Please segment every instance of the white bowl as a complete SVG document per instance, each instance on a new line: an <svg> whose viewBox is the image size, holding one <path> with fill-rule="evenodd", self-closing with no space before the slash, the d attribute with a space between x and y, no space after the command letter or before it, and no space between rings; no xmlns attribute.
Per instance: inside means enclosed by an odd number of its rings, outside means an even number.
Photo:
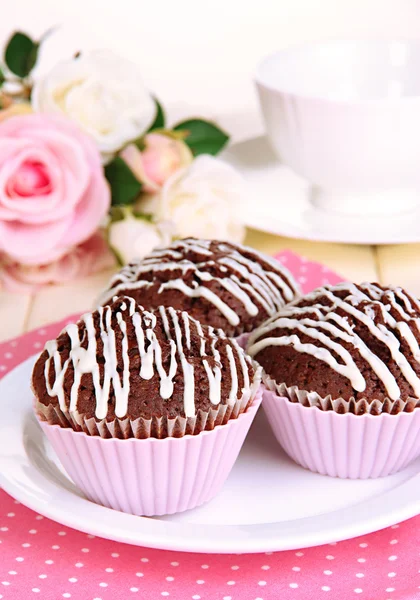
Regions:
<svg viewBox="0 0 420 600"><path fill-rule="evenodd" d="M327 210L356 214L380 214L406 211L420 203L420 41L333 41L311 44L278 52L264 59L257 69L256 81L268 135L280 159L313 184L313 201Z"/></svg>

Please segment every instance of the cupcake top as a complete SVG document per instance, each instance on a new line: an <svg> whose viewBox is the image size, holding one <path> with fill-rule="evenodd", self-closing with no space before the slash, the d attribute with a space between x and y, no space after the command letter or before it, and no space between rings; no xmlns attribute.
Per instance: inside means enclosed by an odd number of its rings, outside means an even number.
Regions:
<svg viewBox="0 0 420 600"><path fill-rule="evenodd" d="M300 390L315 392L321 397L375 401L406 401L410 398L420 399L420 303L400 287L383 287L376 283L365 283L360 285L342 283L337 285L321 287L298 301L278 312L251 335L248 351L263 367L269 378L288 387L295 386Z"/></svg>
<svg viewBox="0 0 420 600"><path fill-rule="evenodd" d="M133 262L126 266L111 279L108 289L100 296L100 303L105 304L117 295L126 295L134 298L149 310L163 305L186 311L204 324L223 329L227 335L234 336L250 331L298 296L298 287L290 273L277 261L246 247L225 242L188 238L174 243L166 249L156 250L143 259Z"/></svg>
<svg viewBox="0 0 420 600"><path fill-rule="evenodd" d="M259 373L254 371L251 359L241 350L236 342L227 338L223 332L204 326L183 312L170 308L160 307L153 313L142 308L133 298L121 297L111 304L84 315L78 323L67 326L56 340L47 343L33 370L32 387L38 403L46 407L54 407L57 411L75 417L78 423L85 419L113 421L117 419L139 419L193 417L200 411L207 412L221 405L233 405L246 394L249 400L259 383Z"/></svg>

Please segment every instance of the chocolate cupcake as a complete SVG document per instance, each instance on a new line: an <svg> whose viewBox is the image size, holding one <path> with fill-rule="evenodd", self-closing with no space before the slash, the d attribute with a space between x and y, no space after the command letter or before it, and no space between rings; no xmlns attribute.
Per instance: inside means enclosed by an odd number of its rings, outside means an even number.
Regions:
<svg viewBox="0 0 420 600"><path fill-rule="evenodd" d="M420 303L400 287L386 287L373 283L355 284L344 283L320 288L278 312L251 335L247 351L263 367L265 381L270 390L264 402L265 408L279 441L297 462L315 470L341 476L378 476L399 470L420 453L414 434L419 432L420 380ZM334 456L343 464L340 475ZM381 453L371 454L382 443ZM375 445L368 435L378 436ZM391 442L395 453L389 455ZM411 443L405 436L409 430ZM331 465L324 464L327 457Z"/></svg>
<svg viewBox="0 0 420 600"><path fill-rule="evenodd" d="M100 304L106 304L115 296L124 295L132 297L148 309L153 309L160 305L169 306L185 311L202 323L223 329L228 336L236 336L249 332L298 296L298 287L292 276L279 262L252 249L226 242L188 238L174 243L166 249L156 250L143 259L131 263L115 274L99 300Z"/></svg>
<svg viewBox="0 0 420 600"><path fill-rule="evenodd" d="M83 316L77 324L67 326L57 339L47 343L33 370L32 385L35 397L35 411L45 432L70 476L89 498L104 505L135 514L149 515L171 513L196 506L214 496L225 480L238 454L261 399L259 370L255 371L252 362L234 340L230 340L224 333L202 325L185 313L161 306L154 313L144 310L133 298L121 297L111 304Z"/></svg>

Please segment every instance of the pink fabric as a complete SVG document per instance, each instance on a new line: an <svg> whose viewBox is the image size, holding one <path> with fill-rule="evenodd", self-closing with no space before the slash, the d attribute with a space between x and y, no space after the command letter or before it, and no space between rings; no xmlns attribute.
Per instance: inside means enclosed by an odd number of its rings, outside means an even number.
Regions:
<svg viewBox="0 0 420 600"><path fill-rule="evenodd" d="M32 598L55 600L66 598L73 600L125 600L129 599L152 600L167 598L171 600L351 600L419 600L420 573L420 516L377 533L322 547L275 553L250 555L213 555L181 553L140 548L97 538L64 527L39 515L19 504L4 492L0 492L0 600L25 600ZM0 376L4 374L34 352L40 350L46 340L54 336L73 317L2 344L0 348ZM279 256L298 278L305 291L326 282L338 282L340 278L324 267L305 261L286 251Z"/></svg>

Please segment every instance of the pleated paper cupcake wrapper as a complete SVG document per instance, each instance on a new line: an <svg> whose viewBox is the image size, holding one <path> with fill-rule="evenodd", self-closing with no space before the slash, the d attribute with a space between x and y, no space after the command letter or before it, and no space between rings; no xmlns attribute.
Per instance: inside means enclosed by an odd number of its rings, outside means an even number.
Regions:
<svg viewBox="0 0 420 600"><path fill-rule="evenodd" d="M103 439L39 420L41 426L62 464L73 481L91 501L119 511L141 516L172 514L196 507L210 500L220 491L236 460L262 399L263 388L260 386L252 403L247 410L224 425L216 426L212 431L204 431L197 435L187 435L181 438L150 439Z"/></svg>
<svg viewBox="0 0 420 600"><path fill-rule="evenodd" d="M303 467L320 474L343 478L358 479L376 478L393 474L401 470L420 455L420 409L396 414L383 413L379 415L365 414L358 415L351 413L340 414L332 410L321 410L315 406L305 406L299 402L292 402L286 397L279 397L275 391L266 389L264 393L263 406L269 422L278 442L292 459Z"/></svg>
<svg viewBox="0 0 420 600"><path fill-rule="evenodd" d="M260 376L258 372L249 390L233 404L220 404L207 412L199 410L196 416L188 418L178 416L172 419L166 417L146 419L140 418L132 420L127 418L110 421L105 420L97 421L93 418L87 418L76 411L72 412L62 411L58 405L52 405L46 406L35 400L35 411L41 420L45 421L51 425L58 424L65 428L71 428L92 436L99 436L103 438L117 438L124 439L129 438L146 439L152 437L160 438L173 437L179 438L188 435L195 435L206 430L212 430L216 426L228 423L231 419L235 419L244 412L255 396L260 385Z"/></svg>
<svg viewBox="0 0 420 600"><path fill-rule="evenodd" d="M324 411L333 411L341 414L350 413L360 416L365 414L369 414L377 416L383 413L394 415L404 411L409 412L413 411L416 407L420 407L420 399L416 398L409 398L405 401L400 399L394 401L390 399L368 401L364 398L357 400L353 398L346 400L342 398L333 399L331 395L324 397L315 392L309 392L301 390L295 386L286 386L284 383L278 384L264 372L263 380L266 387L271 390L276 391L278 396L287 397L292 403L299 403L306 407L316 407Z"/></svg>

